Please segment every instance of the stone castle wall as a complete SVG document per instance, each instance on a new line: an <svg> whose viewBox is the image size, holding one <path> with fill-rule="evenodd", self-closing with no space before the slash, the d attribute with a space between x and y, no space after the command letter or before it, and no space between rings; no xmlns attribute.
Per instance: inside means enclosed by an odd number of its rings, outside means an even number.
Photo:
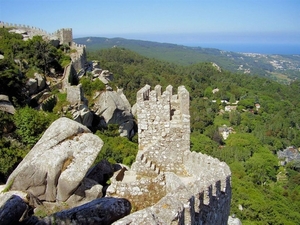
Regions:
<svg viewBox="0 0 300 225"><path fill-rule="evenodd" d="M58 37L58 38L60 41L60 45L65 45L63 44L67 45L72 46L73 42L73 38L72 29L70 28L64 28L57 30L54 34L54 36Z"/></svg>
<svg viewBox="0 0 300 225"><path fill-rule="evenodd" d="M70 86L70 81L74 75L73 68L77 72L84 68L86 63L86 46L78 44L73 41L73 36L71 28L64 28L60 29L53 33L49 33L44 30L32 26L24 25L19 24L7 23L0 21L0 28L13 28L21 30L27 33L28 38L32 38L34 36L38 35L42 37L47 40L58 40L60 45L67 45L71 47L71 50L75 50L71 55L71 61L70 65L65 68L64 76L62 80L63 85L64 89ZM65 77L66 73L68 77Z"/></svg>
<svg viewBox="0 0 300 225"><path fill-rule="evenodd" d="M57 39L59 40L61 45L66 44L70 46L72 46L73 40L72 29L70 28L66 28L60 29L53 33L49 33L46 31L42 29L35 27L26 25L9 23L3 22L1 20L0 25L0 27L3 28L13 28L21 30L26 32L30 39L31 38L38 35L41 36L42 36L46 39L50 40L53 39Z"/></svg>
<svg viewBox="0 0 300 225"><path fill-rule="evenodd" d="M139 210L114 223L119 225L128 224L195 224L199 225L218 224L223 225L227 224L230 209L231 193L230 170L227 164L207 155L190 151L190 127L189 104L189 94L183 86L178 87L177 94L173 94L173 87L169 85L163 93L160 85L156 86L153 91L148 84L137 93L137 110L139 149L135 161L130 170L117 175L111 179L111 185L107 190L107 196L121 197L129 199L134 209Z"/></svg>
<svg viewBox="0 0 300 225"><path fill-rule="evenodd" d="M72 49L75 49L76 51L76 53L72 55L72 64L75 70L78 71L85 67L86 61L86 47L85 45L81 45L74 42L72 42Z"/></svg>
<svg viewBox="0 0 300 225"><path fill-rule="evenodd" d="M23 30L27 32L30 37L36 36L37 35L49 37L53 36L53 34L49 33L42 29L35 27L26 25L18 24L8 23L0 21L0 27L3 28L14 28Z"/></svg>
<svg viewBox="0 0 300 225"><path fill-rule="evenodd" d="M128 199L132 204L134 212L151 206L165 196L167 192L166 189L166 183L165 176L161 174L160 176L150 178L150 179L146 178L136 179L135 175L130 175L130 170L129 172L125 172L127 177L127 180L120 180L111 184L109 188L109 192L114 194L110 196L115 196ZM134 177L129 178L130 176Z"/></svg>

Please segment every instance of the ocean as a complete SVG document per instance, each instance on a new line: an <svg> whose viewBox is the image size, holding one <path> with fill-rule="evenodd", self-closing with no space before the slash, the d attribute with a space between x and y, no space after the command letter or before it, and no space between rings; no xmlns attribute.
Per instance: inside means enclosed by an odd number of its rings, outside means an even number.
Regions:
<svg viewBox="0 0 300 225"><path fill-rule="evenodd" d="M238 44L232 43L225 43L227 44L221 43L199 43L195 44L186 44L186 46L196 47L209 48L214 48L226 51L228 51L245 53L249 53L270 54L276 54L291 55L295 54L300 55L300 43L298 44L254 44L252 43L248 44L242 43L244 44L236 43Z"/></svg>

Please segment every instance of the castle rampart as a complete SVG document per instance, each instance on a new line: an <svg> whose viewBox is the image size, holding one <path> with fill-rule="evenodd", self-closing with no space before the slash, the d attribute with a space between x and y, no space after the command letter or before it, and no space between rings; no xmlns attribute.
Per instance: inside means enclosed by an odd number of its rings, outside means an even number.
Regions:
<svg viewBox="0 0 300 225"><path fill-rule="evenodd" d="M60 29L55 32L54 35L57 36L60 41L60 45L67 45L72 46L73 40L72 29L70 28L62 28L64 29Z"/></svg>
<svg viewBox="0 0 300 225"><path fill-rule="evenodd" d="M85 67L86 61L86 47L85 45L81 45L74 42L72 42L72 50L73 48L76 52L71 54L72 62L72 64L76 71L78 71Z"/></svg>
<svg viewBox="0 0 300 225"><path fill-rule="evenodd" d="M26 34L26 39L23 34L23 39L25 40L32 37L37 35L41 36L46 40L54 40L61 45L66 45L70 46L71 50L73 50L70 55L71 57L71 61L70 65L65 68L64 76L62 81L62 85L64 89L70 85L69 81L73 79L75 69L75 73L79 71L85 67L86 61L86 46L78 44L73 41L73 36L71 28L63 28L58 30L53 33L49 33L44 30L32 26L17 24L8 23L0 21L0 28L12 28L17 29L21 32ZM67 73L67 79L65 76Z"/></svg>
<svg viewBox="0 0 300 225"><path fill-rule="evenodd" d="M50 40L53 35L54 34L49 33L46 31L42 29L35 27L26 25L18 24L14 24L10 23L0 22L0 27L3 28L12 28L17 29L21 31L26 32L29 38L32 38L34 36L41 36L46 39Z"/></svg>
<svg viewBox="0 0 300 225"><path fill-rule="evenodd" d="M3 22L1 20L0 25L0 27L3 28L11 28L18 29L22 31L26 32L30 39L31 38L38 35L41 36L42 36L46 39L50 40L53 39L57 39L59 40L61 45L66 44L70 46L72 45L73 41L72 29L70 28L66 28L60 29L53 33L49 33L46 31L42 29L35 27L26 25L9 23Z"/></svg>
<svg viewBox="0 0 300 225"><path fill-rule="evenodd" d="M178 87L177 94L173 94L173 87L169 85L163 93L162 87L158 85L152 90L148 84L137 93L137 112L139 149L135 161L130 170L111 179L111 185L106 192L108 196L124 197L130 200L135 209L142 209L114 223L115 224L198 224L227 224L230 209L231 189L230 179L231 173L227 164L214 158L200 153L190 152L190 126L189 103L189 92L182 86Z"/></svg>

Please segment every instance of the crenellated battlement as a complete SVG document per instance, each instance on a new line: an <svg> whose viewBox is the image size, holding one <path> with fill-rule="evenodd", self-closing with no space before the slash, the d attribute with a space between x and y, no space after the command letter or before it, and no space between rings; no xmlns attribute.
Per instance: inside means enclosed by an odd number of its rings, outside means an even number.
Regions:
<svg viewBox="0 0 300 225"><path fill-rule="evenodd" d="M162 93L162 87L158 84L152 91L150 85L146 85L137 92L137 114L139 149L135 161L132 165L130 170L111 179L112 184L107 191L108 196L123 197L129 199L135 208L140 209L150 205L151 207L136 212L120 220L115 224L173 224L173 222L177 224L226 224L230 210L231 188L230 179L231 173L227 164L207 155L190 151L190 125L189 102L189 94L183 85L177 88L177 94L173 93L173 88L170 84ZM151 221L143 218L154 218ZM158 183L157 178L162 178ZM121 185L126 184L126 189Z"/></svg>
<svg viewBox="0 0 300 225"><path fill-rule="evenodd" d="M35 27L26 25L9 23L3 22L1 20L0 24L0 27L3 28L12 28L20 30L26 32L30 39L31 38L38 35L41 36L42 36L46 39L50 40L53 39L58 39L60 42L60 44L69 44L67 45L71 46L73 42L72 29L73 28L63 28L56 31L52 33L50 33L40 28Z"/></svg>
<svg viewBox="0 0 300 225"><path fill-rule="evenodd" d="M86 45L80 44L78 44L74 42L72 42L72 46L76 48L83 49L81 48L86 48Z"/></svg>
<svg viewBox="0 0 300 225"><path fill-rule="evenodd" d="M173 94L173 88L171 85L167 86L164 92L162 92L162 87L158 84L152 91L148 84L138 91L137 96L138 135L139 143L139 149L137 159L132 168L133 170L142 175L150 175L154 176L157 174L155 170L162 172L173 172L177 174L184 175L190 174L184 165L185 165L183 154L189 155L190 151L190 126L189 103L189 94L184 86L179 86L177 90L177 94ZM153 168L146 166L148 162L151 162Z"/></svg>
<svg viewBox="0 0 300 225"><path fill-rule="evenodd" d="M76 51L76 52L71 54L71 58L73 66L77 72L78 71L82 69L83 68L84 68L86 61L86 46L81 44L78 44L74 42L72 42L72 49L75 49Z"/></svg>
<svg viewBox="0 0 300 225"><path fill-rule="evenodd" d="M2 22L1 20L0 25L0 27L3 28L11 28L22 29L28 32L29 31L33 34L39 34L45 36L49 36L49 37L53 35L40 28L35 27L27 25L17 24Z"/></svg>

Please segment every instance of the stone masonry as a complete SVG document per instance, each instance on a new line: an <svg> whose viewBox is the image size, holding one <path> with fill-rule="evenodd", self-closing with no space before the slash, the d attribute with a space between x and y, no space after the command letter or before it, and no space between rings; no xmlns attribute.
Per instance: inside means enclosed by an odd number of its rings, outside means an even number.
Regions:
<svg viewBox="0 0 300 225"><path fill-rule="evenodd" d="M178 88L177 94L173 94L173 88L169 85L163 93L159 84L152 91L148 84L137 93L137 110L139 149L135 161L129 170L124 169L111 179L111 184L107 190L107 196L127 198L131 201L134 213L114 223L119 225L128 224L197 224L201 225L216 224L227 224L230 209L231 191L231 184L230 180L231 174L229 167L225 163L206 155L190 151L190 126L189 103L189 94L183 85Z"/></svg>
<svg viewBox="0 0 300 225"><path fill-rule="evenodd" d="M132 168L140 175L148 175L150 174L156 176L162 171L167 172L172 172L183 175L186 173L185 169L181 166L183 163L182 153L190 150L190 126L189 103L189 94L183 86L179 87L177 95L173 95L172 85L167 87L165 92L161 93L161 86L157 85L154 90L150 91L150 86L147 85L137 93L137 104L139 148L138 156ZM153 168L153 172L148 170L145 166L145 162L148 166Z"/></svg>

